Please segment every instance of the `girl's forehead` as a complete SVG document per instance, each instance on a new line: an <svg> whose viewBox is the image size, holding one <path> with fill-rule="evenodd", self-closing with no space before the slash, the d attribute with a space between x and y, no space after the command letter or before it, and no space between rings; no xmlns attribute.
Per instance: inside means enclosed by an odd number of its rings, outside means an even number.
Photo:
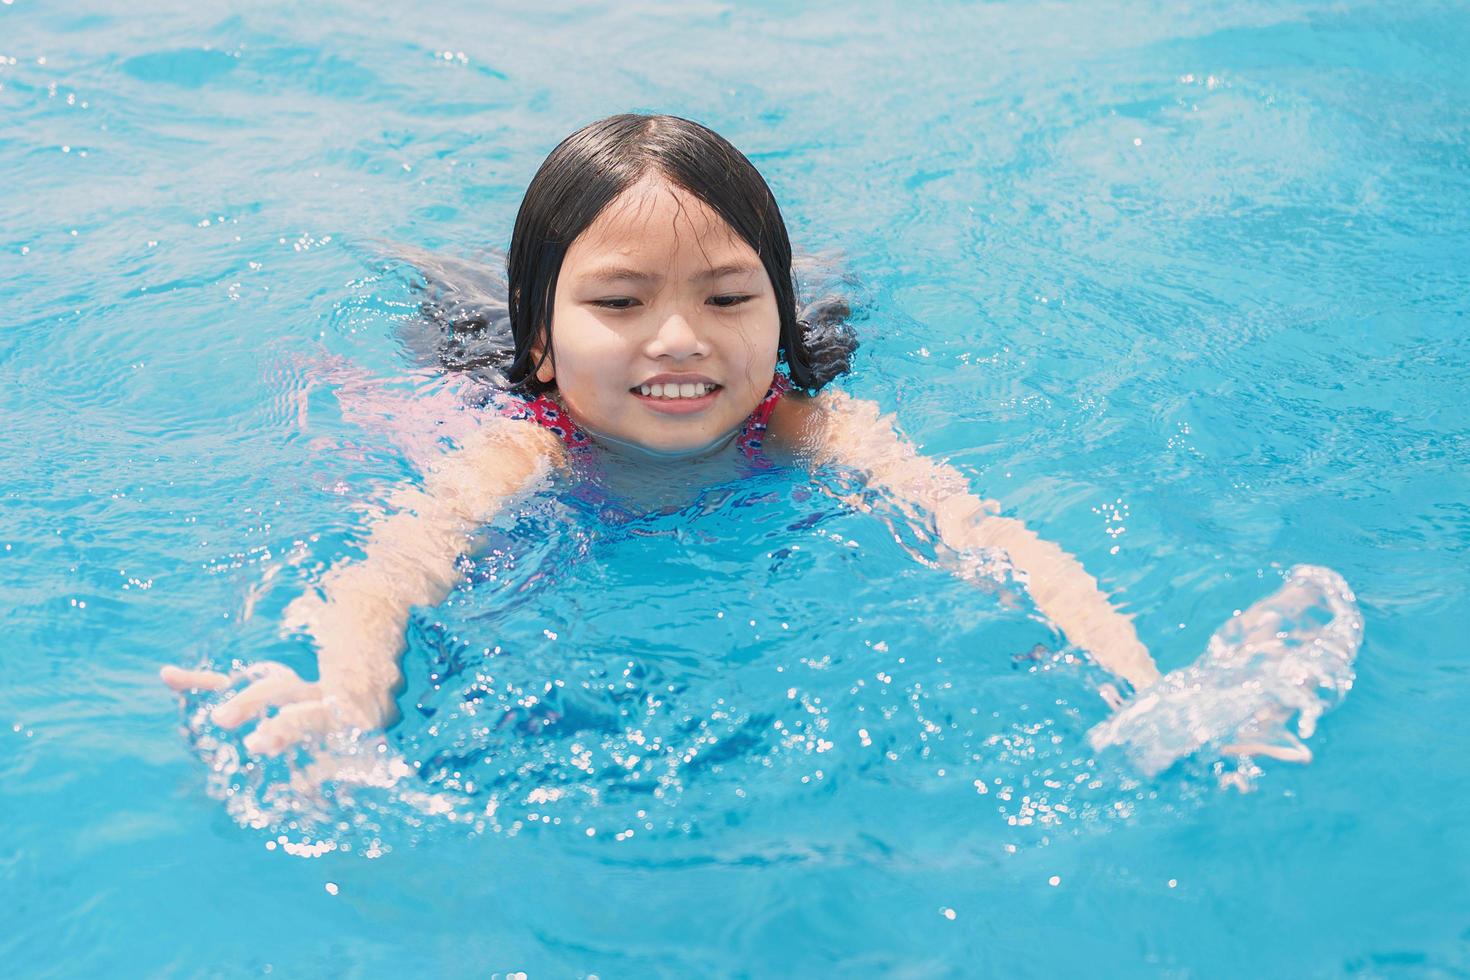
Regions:
<svg viewBox="0 0 1470 980"><path fill-rule="evenodd" d="M567 258L613 253L626 256L645 255L670 255L689 250L710 254L741 255L755 253L721 216L695 195L658 177L650 176L638 181L609 202L593 223L574 241Z"/></svg>

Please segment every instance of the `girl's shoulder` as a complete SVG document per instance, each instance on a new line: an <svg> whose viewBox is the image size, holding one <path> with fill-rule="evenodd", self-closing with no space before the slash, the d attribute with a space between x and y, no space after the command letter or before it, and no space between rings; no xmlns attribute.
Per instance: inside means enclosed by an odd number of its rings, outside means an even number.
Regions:
<svg viewBox="0 0 1470 980"><path fill-rule="evenodd" d="M499 414L513 421L531 423L531 427L553 437L569 450L585 449L591 446L591 438L573 419L560 402L546 393L533 397L523 397L508 395L498 408Z"/></svg>
<svg viewBox="0 0 1470 980"><path fill-rule="evenodd" d="M876 448L901 440L894 416L884 414L877 403L829 387L814 395L793 392L782 398L770 421L771 445L811 460L843 459L868 455Z"/></svg>
<svg viewBox="0 0 1470 980"><path fill-rule="evenodd" d="M772 448L800 454L809 453L821 443L827 422L829 408L827 395L810 395L797 390L790 390L783 394L772 410L767 425L767 445Z"/></svg>
<svg viewBox="0 0 1470 980"><path fill-rule="evenodd" d="M585 434L575 427L570 418L559 412L560 406L548 396L525 397L501 391L491 396L481 405L480 430L484 441L491 445L512 445L542 458L559 462L572 440L586 440Z"/></svg>

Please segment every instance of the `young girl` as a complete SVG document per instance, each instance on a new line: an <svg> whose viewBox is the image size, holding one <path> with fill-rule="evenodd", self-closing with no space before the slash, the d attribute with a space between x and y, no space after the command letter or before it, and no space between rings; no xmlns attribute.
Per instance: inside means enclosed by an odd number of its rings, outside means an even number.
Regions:
<svg viewBox="0 0 1470 980"><path fill-rule="evenodd" d="M611 479L657 488L677 473L782 462L844 467L903 510L920 515L945 549L1001 551L1045 615L1102 666L1138 690L1153 684L1160 675L1128 618L1118 612L1076 559L971 492L958 470L917 453L873 404L826 388L846 368L854 345L849 328L829 317L815 325L799 320L787 231L774 198L760 174L740 152L708 128L671 116L617 115L581 128L553 150L531 182L516 220L508 259L509 315L515 351L507 373L519 397L485 413L476 432L428 472L422 486L399 490L388 516L371 528L362 560L333 567L320 586L288 607L287 624L315 640L320 679L308 682L282 664L262 663L242 675L251 683L213 711L214 722L231 729L262 718L244 742L252 753L274 754L334 732L370 731L394 724L409 609L443 601L458 579L456 564L476 532L502 507L581 455L603 453ZM162 678L176 690L226 690L243 676L165 666Z"/></svg>

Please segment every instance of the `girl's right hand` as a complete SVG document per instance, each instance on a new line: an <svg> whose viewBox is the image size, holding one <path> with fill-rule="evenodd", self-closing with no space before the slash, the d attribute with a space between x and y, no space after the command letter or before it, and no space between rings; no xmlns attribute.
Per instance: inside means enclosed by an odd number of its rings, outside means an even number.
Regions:
<svg viewBox="0 0 1470 980"><path fill-rule="evenodd" d="M294 745L317 741L333 734L376 731L394 720L391 698L379 703L351 697L326 688L319 682L304 681L293 669L277 662L264 661L240 671L225 673L205 669L189 670L167 665L159 671L162 681L177 692L224 691L245 680L251 683L211 711L212 722L231 731L277 707L276 713L260 722L254 731L243 740L247 752L275 756Z"/></svg>

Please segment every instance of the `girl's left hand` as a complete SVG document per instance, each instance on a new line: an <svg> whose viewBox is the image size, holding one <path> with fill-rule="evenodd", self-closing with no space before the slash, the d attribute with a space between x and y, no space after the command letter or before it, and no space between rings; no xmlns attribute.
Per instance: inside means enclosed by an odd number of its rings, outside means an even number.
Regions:
<svg viewBox="0 0 1470 980"><path fill-rule="evenodd" d="M371 706L359 704L324 688L320 682L305 681L287 665L265 660L243 670L226 673L205 669L189 670L165 665L159 673L164 683L177 692L225 691L243 680L250 684L211 711L212 722L231 731L264 714L271 706L278 709L274 715L261 721L253 732L243 740L248 752L274 756L291 746L319 739L334 733L377 730L389 721Z"/></svg>

